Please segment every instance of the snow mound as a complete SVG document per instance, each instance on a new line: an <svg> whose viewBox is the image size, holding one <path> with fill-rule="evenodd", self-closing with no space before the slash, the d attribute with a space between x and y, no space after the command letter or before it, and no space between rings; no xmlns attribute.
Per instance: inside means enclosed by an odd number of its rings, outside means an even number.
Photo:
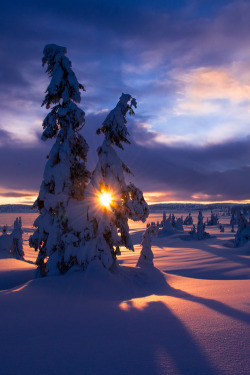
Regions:
<svg viewBox="0 0 250 375"><path fill-rule="evenodd" d="M32 264L16 259L10 258L8 259L0 259L0 290L10 289L21 285L26 282L31 280L34 276L34 271L36 270L36 266Z"/></svg>
<svg viewBox="0 0 250 375"><path fill-rule="evenodd" d="M116 301L121 301L127 299L142 297L153 294L164 294L168 290L168 286L164 274L156 268L144 269L126 266L120 266L111 271L104 268L98 261L91 263L85 272L79 271L72 269L66 275L50 276L43 278L33 279L28 285L23 288L22 295L29 295L30 293L45 294L53 298L60 298L66 294L73 297L78 296L89 300Z"/></svg>

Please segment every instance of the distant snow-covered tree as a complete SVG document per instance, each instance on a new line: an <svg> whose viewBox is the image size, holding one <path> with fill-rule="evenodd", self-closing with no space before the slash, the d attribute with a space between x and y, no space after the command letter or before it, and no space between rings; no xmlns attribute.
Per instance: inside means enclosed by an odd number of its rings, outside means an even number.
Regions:
<svg viewBox="0 0 250 375"><path fill-rule="evenodd" d="M152 236L156 234L157 234L158 228L154 227L151 227L147 228L143 235L143 238L141 243L142 247L141 253L137 263L137 267L152 266L150 267L154 266L153 260L154 256L151 248Z"/></svg>
<svg viewBox="0 0 250 375"><path fill-rule="evenodd" d="M126 125L126 113L133 114L133 107L136 107L136 101L128 94L122 94L118 103L114 109L110 112L104 121L101 128L97 129L97 134L103 134L105 138L101 146L97 150L98 156L98 160L97 164L85 193L88 204L85 234L81 242L81 254L79 259L79 263L86 266L93 261L99 261L105 268L110 269L116 264L116 255L119 254L121 245L133 251L134 250L131 238L129 232L128 219L136 221L145 221L148 216L149 212L148 206L144 199L143 194L133 183L126 184L124 173L133 174L130 170L119 157L115 151L114 146L123 149L122 143L129 144L128 136L129 134Z"/></svg>
<svg viewBox="0 0 250 375"><path fill-rule="evenodd" d="M223 225L221 225L220 229L220 233L221 231L223 233L225 230Z"/></svg>
<svg viewBox="0 0 250 375"><path fill-rule="evenodd" d="M193 225L193 226L190 232L189 232L191 236L194 236L196 232L196 228L194 224Z"/></svg>
<svg viewBox="0 0 250 375"><path fill-rule="evenodd" d="M174 227L173 228L172 223L171 216L167 218L163 225L162 230L161 228L158 232L158 237L163 237L171 235L175 233L176 231Z"/></svg>
<svg viewBox="0 0 250 375"><path fill-rule="evenodd" d="M191 237L196 240L200 240L208 238L210 238L210 234L205 231L205 225L203 222L203 218L202 211L199 211L198 217L197 228L196 230L194 225L193 224L193 228L191 232L190 233Z"/></svg>
<svg viewBox="0 0 250 375"><path fill-rule="evenodd" d="M173 214L171 214L171 224L173 227L174 228L175 228L176 220L175 215Z"/></svg>
<svg viewBox="0 0 250 375"><path fill-rule="evenodd" d="M250 225L247 220L243 214L241 214L239 218L238 227L238 229L235 236L234 247L238 247L242 246L247 242L250 240Z"/></svg>
<svg viewBox="0 0 250 375"><path fill-rule="evenodd" d="M191 213L189 213L187 217L185 219L183 223L185 225L193 225L193 219L191 215Z"/></svg>
<svg viewBox="0 0 250 375"><path fill-rule="evenodd" d="M84 90L83 85L79 83L71 67L71 62L65 55L67 51L65 47L50 44L45 46L42 60L43 66L47 64L47 72L51 80L46 92L45 98L42 104L51 109L43 122L43 129L42 140L57 138L48 156L48 160L45 167L43 178L38 197L34 205L39 209L40 214L34 223L36 230L29 240L30 246L39 251L36 263L41 275L46 275L49 269L48 264L62 271L69 266L64 262L65 240L69 231L66 210L69 199L82 200L84 190L89 179L90 175L85 165L88 150L88 146L85 140L79 132L85 122L85 113L75 104L81 101L80 90Z"/></svg>
<svg viewBox="0 0 250 375"><path fill-rule="evenodd" d="M197 239L199 240L205 238L205 236L204 232L205 234L203 219L202 211L199 211L198 217L197 230Z"/></svg>
<svg viewBox="0 0 250 375"><path fill-rule="evenodd" d="M219 222L218 215L213 213L213 211L211 211L211 215L210 219L207 220L207 225L210 226L218 225Z"/></svg>
<svg viewBox="0 0 250 375"><path fill-rule="evenodd" d="M7 233L8 228L7 225L4 225L2 228L2 234L4 235L8 234Z"/></svg>
<svg viewBox="0 0 250 375"><path fill-rule="evenodd" d="M178 218L175 222L175 229L179 231L184 231L182 222L183 222L182 218Z"/></svg>
<svg viewBox="0 0 250 375"><path fill-rule="evenodd" d="M18 259L23 260L24 255L23 248L23 240L22 236L23 234L21 216L14 221L14 228L12 234L13 243L12 241L12 247L10 251L14 258Z"/></svg>
<svg viewBox="0 0 250 375"><path fill-rule="evenodd" d="M237 222L236 221L235 215L233 211L232 214L230 221L230 225L236 225Z"/></svg>

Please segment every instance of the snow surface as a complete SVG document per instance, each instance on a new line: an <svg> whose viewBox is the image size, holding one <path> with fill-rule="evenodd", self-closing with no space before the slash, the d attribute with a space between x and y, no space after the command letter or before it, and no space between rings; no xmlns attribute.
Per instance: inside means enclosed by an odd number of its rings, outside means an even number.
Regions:
<svg viewBox="0 0 250 375"><path fill-rule="evenodd" d="M250 248L249 243L240 248L233 248L233 234L229 225L230 217L221 217L220 221L225 227L225 232L221 234L217 226L205 228L214 238L197 241L183 241L180 234L160 238L152 237L152 246L155 268L135 268L141 249L140 245L145 224L130 222L131 234L135 250L134 254L122 248L122 255L118 258L121 268L111 273L94 263L84 272L72 272L62 276L33 279L34 265L14 259L0 259L0 309L1 313L0 344L0 373L7 375L51 374L118 375L163 375L250 375ZM24 228L24 251L28 259L33 258L26 239L30 230L26 224ZM147 222L161 220L160 214L151 214ZM184 226L185 234L192 226ZM192 214L196 225L198 217ZM9 285L3 284L7 280Z"/></svg>

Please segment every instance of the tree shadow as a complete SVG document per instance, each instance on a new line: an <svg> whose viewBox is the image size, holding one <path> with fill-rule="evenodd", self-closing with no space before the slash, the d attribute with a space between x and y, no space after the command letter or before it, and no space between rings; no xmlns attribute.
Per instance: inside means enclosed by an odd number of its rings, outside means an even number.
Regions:
<svg viewBox="0 0 250 375"><path fill-rule="evenodd" d="M227 305L219 301L202 297L195 296L181 290L170 287L168 290L168 295L177 298L200 304L225 316L244 323L250 325L250 314L244 312Z"/></svg>
<svg viewBox="0 0 250 375"><path fill-rule="evenodd" d="M124 272L134 270L135 274L141 271L145 279L141 278L141 282L143 283L144 287L141 291L138 287L138 289L126 296L130 296L131 297L126 299L129 300L135 298L140 298L145 296L154 294L160 296L169 296L180 299L185 300L203 305L208 308L215 311L220 314L247 324L250 324L250 314L244 312L240 310L234 308L221 302L216 300L203 297L199 297L188 293L179 289L176 289L167 283L166 279L164 275L161 271L154 267L151 269L146 269L143 273L143 270L129 267L122 267ZM144 283L148 280L148 285Z"/></svg>
<svg viewBox="0 0 250 375"><path fill-rule="evenodd" d="M129 346L129 364L132 363L140 362L140 371L134 372L134 368L128 368L126 373L133 374L172 374L185 375L189 374L218 375L218 372L210 362L206 355L200 347L195 341L191 333L185 326L164 303L159 301L150 302L141 310L134 307L133 301L128 301L126 310L122 312L122 319L126 322Z"/></svg>
<svg viewBox="0 0 250 375"><path fill-rule="evenodd" d="M144 369L142 373L149 374L155 373L156 369L163 368L166 374L171 373L170 366L176 367L176 373L183 375L190 374L216 375L220 373L210 362L203 350L197 343L191 333L185 326L181 320L168 308L165 301L147 301L146 298L142 306L135 300L124 301L120 306L123 310L130 329L132 330L130 340L133 344L133 349L139 356L137 346L140 345L140 339L144 342L150 341L146 352L144 345L143 347L145 358L151 358L153 361L150 370ZM160 289L154 291L157 296L169 296L201 305L224 316L243 323L250 325L250 314L246 313L217 300L196 296L171 286L165 282L165 287L162 282ZM136 298L142 298L139 294ZM154 271L161 273L158 269Z"/></svg>
<svg viewBox="0 0 250 375"><path fill-rule="evenodd" d="M208 246L208 247L200 249L202 251L211 253L211 254L219 256L224 258L231 262L237 263L241 265L246 266L250 268L250 257L246 258L243 258L242 255L250 255L250 251L249 254L244 248L243 252L241 248L231 248L225 249L215 248L211 246Z"/></svg>
<svg viewBox="0 0 250 375"><path fill-rule="evenodd" d="M209 242L212 239L209 240L199 241L195 241L185 243L185 250L182 249L184 255L188 256L190 250L195 249L193 250L198 252L196 258L191 258L195 263L193 268L182 266L180 262L176 265L176 269L171 269L163 271L165 272L181 276L203 279L220 280L243 280L250 279L250 256L245 256L250 254L247 246L240 248L233 248L217 247L217 244ZM174 253L166 251L166 245L164 246L160 243L156 242L156 246L165 250L164 255L171 257ZM167 245L174 250L173 251L180 249L179 243L172 242Z"/></svg>
<svg viewBox="0 0 250 375"><path fill-rule="evenodd" d="M154 375L158 374L199 375L216 375L220 373L212 364L201 346L187 327L171 310L171 304L167 305L167 299L161 300L161 296L169 296L200 304L227 317L249 324L250 315L212 299L198 297L170 286L166 281L164 274L157 269L140 269L129 267L119 267L113 272L103 271L101 275L99 269L67 275L33 280L23 288L13 291L6 291L2 296L2 319L5 323L2 329L2 344L1 353L3 359L0 364L0 369L8 369L10 373L18 373L20 365L24 374L34 372L38 375L58 373L62 375L75 375L83 371L85 375L107 374L112 375ZM15 355L15 361L8 361L17 340L23 343L21 349ZM16 311L20 312L18 320L10 319ZM139 306L136 299L142 299L143 305ZM41 361L41 352L46 361ZM153 295L160 300L155 301Z"/></svg>

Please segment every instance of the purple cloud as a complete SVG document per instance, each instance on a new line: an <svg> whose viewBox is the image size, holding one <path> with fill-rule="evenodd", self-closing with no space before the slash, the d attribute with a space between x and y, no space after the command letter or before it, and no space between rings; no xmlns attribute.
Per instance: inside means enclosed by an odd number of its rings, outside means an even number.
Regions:
<svg viewBox="0 0 250 375"><path fill-rule="evenodd" d="M129 128L131 135L132 145L126 146L124 152L117 151L123 160L131 169L134 173L133 181L145 192L166 192L177 200L192 200L194 195L207 195L210 200L243 200L249 198L250 169L248 162L250 155L249 138L239 141L232 141L222 144L199 147L189 147L182 145L175 147L156 143L152 134L131 121ZM38 191L41 182L47 155L53 143L38 141L34 147L24 148L22 144L11 144L6 137L7 147L0 147L0 158L6 162L0 164L0 174L5 177L1 182L2 187L16 190L23 189L30 191ZM87 115L86 124L82 133L86 138L91 147L88 165L89 169L93 170L96 160L96 149L101 143L102 137L95 134L96 129L104 119L105 114ZM140 136L140 144L136 143L133 139L137 140ZM145 139L145 146L141 145ZM131 176L127 176L128 181Z"/></svg>

